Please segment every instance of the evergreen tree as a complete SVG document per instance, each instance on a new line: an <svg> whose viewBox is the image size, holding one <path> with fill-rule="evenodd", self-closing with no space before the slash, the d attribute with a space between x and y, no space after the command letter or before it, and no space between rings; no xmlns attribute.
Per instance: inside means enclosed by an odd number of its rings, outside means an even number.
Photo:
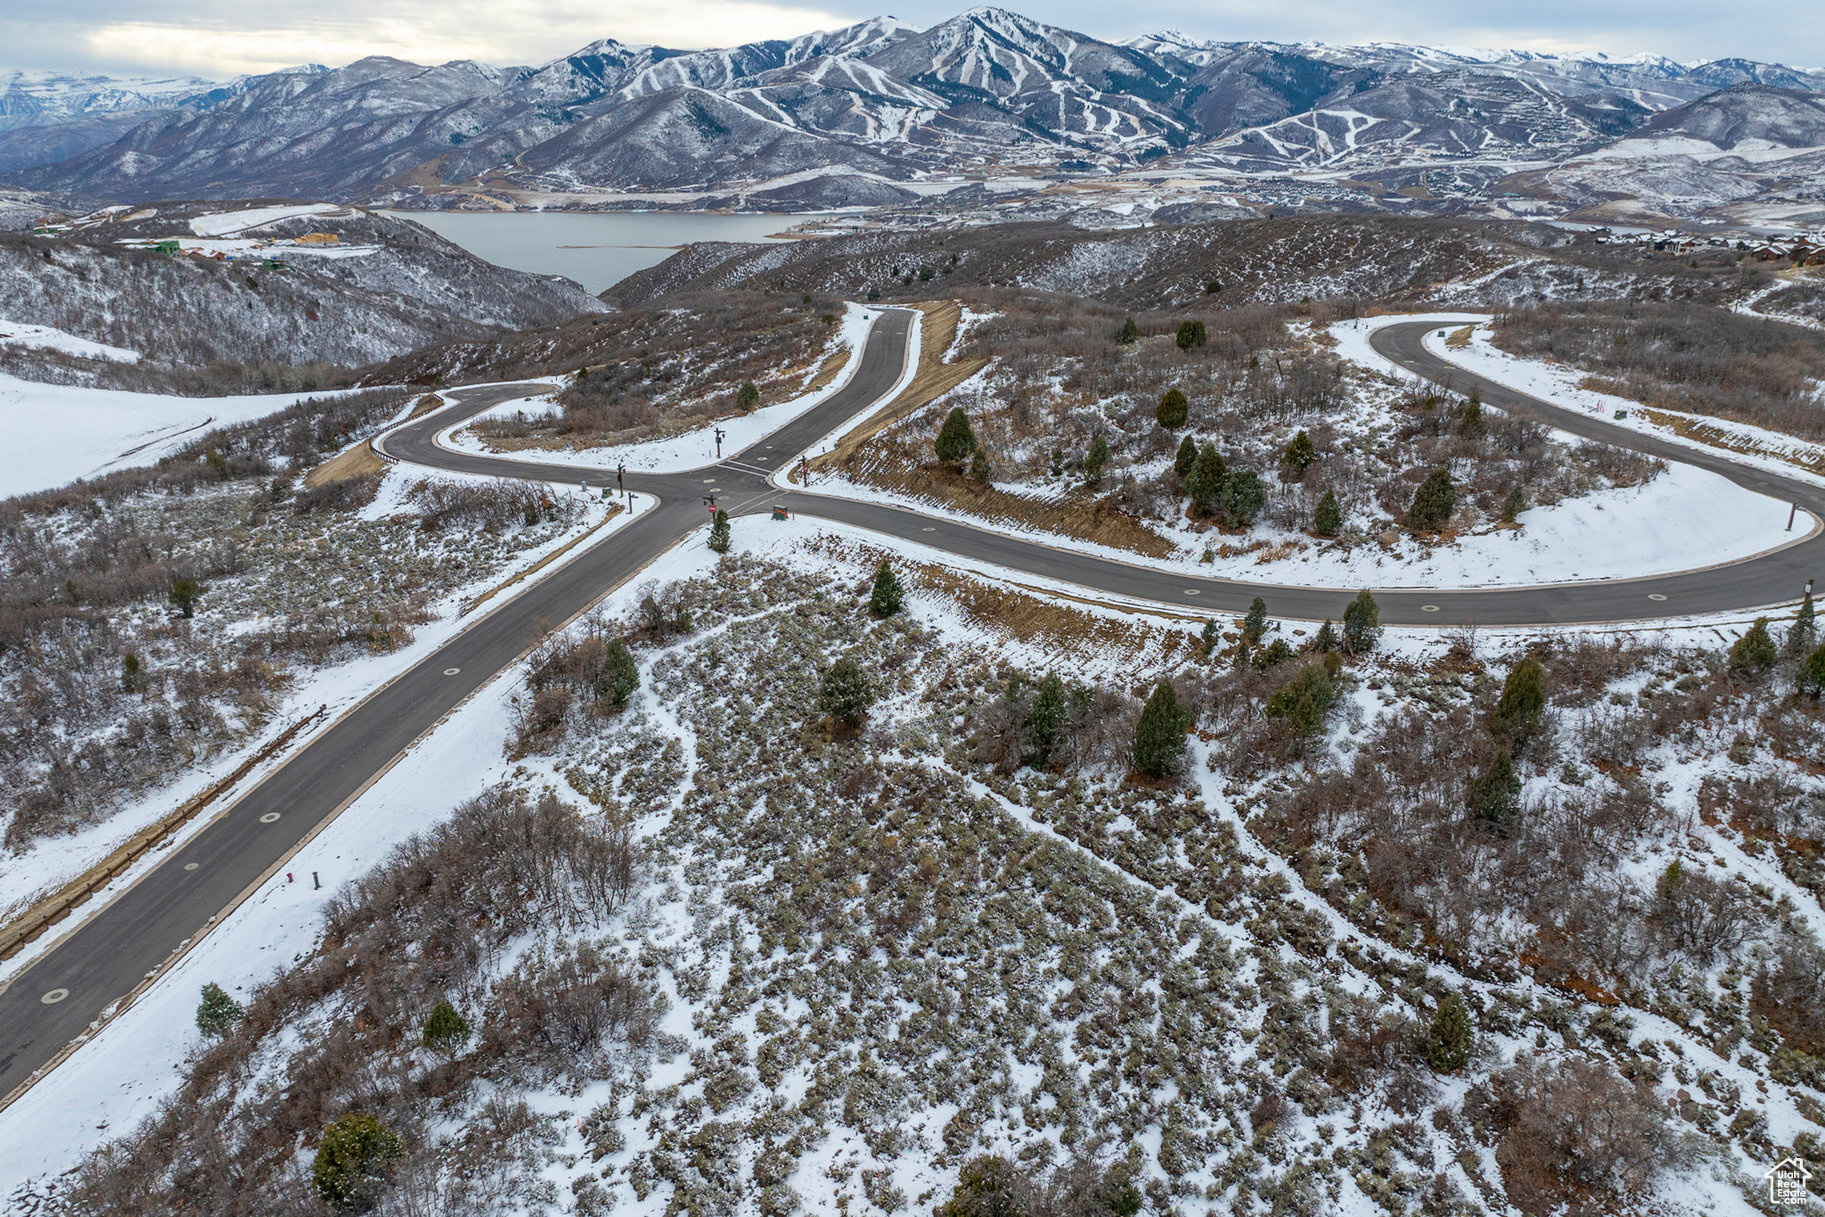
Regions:
<svg viewBox="0 0 1825 1217"><path fill-rule="evenodd" d="M1208 516L1214 511L1222 493L1227 474L1225 463L1212 444L1207 442L1200 448L1197 461L1185 483L1185 490L1190 498L1193 515Z"/></svg>
<svg viewBox="0 0 1825 1217"><path fill-rule="evenodd" d="M731 533L728 512L718 507L713 514L707 543L712 552L727 553L731 544Z"/></svg>
<svg viewBox="0 0 1825 1217"><path fill-rule="evenodd" d="M1730 668L1739 676L1751 678L1762 675L1772 668L1778 657L1777 650L1768 630L1766 618L1757 618L1749 630L1732 645L1729 655Z"/></svg>
<svg viewBox="0 0 1825 1217"><path fill-rule="evenodd" d="M1221 646L1221 630L1216 620L1207 620L1200 635L1200 644L1202 655L1205 659L1209 659Z"/></svg>
<svg viewBox="0 0 1825 1217"><path fill-rule="evenodd" d="M1203 320L1188 320L1181 323L1175 341L1180 349L1186 351L1205 345L1207 338L1207 328Z"/></svg>
<svg viewBox="0 0 1825 1217"><path fill-rule="evenodd" d="M1188 434L1182 438L1175 457L1174 472L1182 483L1190 475L1196 464L1198 457L1198 447L1192 436Z"/></svg>
<svg viewBox="0 0 1825 1217"><path fill-rule="evenodd" d="M1179 771L1186 747L1187 715L1169 681L1161 680L1144 706L1138 723L1132 756L1133 768L1139 772L1153 778L1171 777Z"/></svg>
<svg viewBox="0 0 1825 1217"><path fill-rule="evenodd" d="M1370 592L1365 589L1347 606L1343 616L1343 649L1352 655L1362 654L1374 649L1380 635L1379 608Z"/></svg>
<svg viewBox="0 0 1825 1217"><path fill-rule="evenodd" d="M1083 463L1086 485L1095 486L1099 484L1109 457L1109 448L1105 439L1099 434L1093 438Z"/></svg>
<svg viewBox="0 0 1825 1217"><path fill-rule="evenodd" d="M1515 485L1507 494L1503 501L1500 511L1500 518L1502 522L1511 524L1516 522L1520 513L1527 509L1528 504L1521 485Z"/></svg>
<svg viewBox="0 0 1825 1217"><path fill-rule="evenodd" d="M1027 1208L1027 1194L1031 1189L1014 1164L1006 1157L985 1155L970 1160L959 1172L959 1180L951 1198L935 1210L935 1217L1022 1217Z"/></svg>
<svg viewBox="0 0 1825 1217"><path fill-rule="evenodd" d="M139 691L143 668L143 664L138 654L130 650L123 653L122 658L120 682L121 692L132 693Z"/></svg>
<svg viewBox="0 0 1825 1217"><path fill-rule="evenodd" d="M1256 651L1253 657L1253 663L1258 671L1265 672L1292 658L1294 654L1292 647L1285 639L1276 638L1269 645Z"/></svg>
<svg viewBox="0 0 1825 1217"><path fill-rule="evenodd" d="M444 1053L453 1055L468 1043L471 1037L471 1028L466 1019L447 1001L440 1001L433 1009L422 1030L422 1043L427 1047Z"/></svg>
<svg viewBox="0 0 1825 1217"><path fill-rule="evenodd" d="M1055 751L1063 738L1067 714L1066 692L1061 678L1054 672L1047 675L1036 688L1024 723L1031 750L1026 763L1041 770L1049 768Z"/></svg>
<svg viewBox="0 0 1825 1217"><path fill-rule="evenodd" d="M1821 645L1813 650L1800 664L1797 675L1798 690L1816 700L1825 694L1825 645Z"/></svg>
<svg viewBox="0 0 1825 1217"><path fill-rule="evenodd" d="M817 706L823 714L853 729L861 724L875 698L869 679L858 663L852 658L846 656L837 660L825 673L821 682Z"/></svg>
<svg viewBox="0 0 1825 1217"><path fill-rule="evenodd" d="M966 460L976 447L976 441L967 415L961 406L954 406L948 413L935 442L935 451L938 461L949 464L959 464Z"/></svg>
<svg viewBox="0 0 1825 1217"><path fill-rule="evenodd" d="M1449 520L1455 505L1455 489L1447 469L1439 468L1430 473L1416 491L1409 513L1409 524L1415 531L1433 531L1443 527Z"/></svg>
<svg viewBox="0 0 1825 1217"><path fill-rule="evenodd" d="M1474 1047L1474 1036L1467 1005L1457 993L1449 993L1439 1004L1428 1032L1426 1055L1429 1066L1439 1074L1456 1074L1469 1063Z"/></svg>
<svg viewBox="0 0 1825 1217"><path fill-rule="evenodd" d="M985 447L979 443L975 448L971 456L968 468L968 476L973 480L984 482L990 481L991 475L991 468Z"/></svg>
<svg viewBox="0 0 1825 1217"><path fill-rule="evenodd" d="M1809 589L1804 595L1793 623L1789 628L1785 641L1789 656L1800 656L1812 648L1817 640L1818 632L1812 595Z"/></svg>
<svg viewBox="0 0 1825 1217"><path fill-rule="evenodd" d="M1266 631L1268 624L1267 607L1263 598L1255 597L1252 601L1249 609L1244 618L1242 629L1244 637L1252 644L1258 642Z"/></svg>
<svg viewBox="0 0 1825 1217"><path fill-rule="evenodd" d="M875 573L869 603L871 613L878 618L890 617L901 610L903 597L902 586L886 558L881 558Z"/></svg>
<svg viewBox="0 0 1825 1217"><path fill-rule="evenodd" d="M1287 470L1295 480L1316 462L1317 458L1315 447L1307 432L1301 429L1283 451L1281 461L1283 468Z"/></svg>
<svg viewBox="0 0 1825 1217"><path fill-rule="evenodd" d="M1482 411L1479 393L1473 388L1465 408L1460 419L1459 434L1467 438L1480 439L1487 435L1487 426Z"/></svg>
<svg viewBox="0 0 1825 1217"><path fill-rule="evenodd" d="M208 982L201 988L201 999L196 1014L196 1026L205 1034L219 1037L227 1034L244 1015L244 1008L215 982Z"/></svg>
<svg viewBox="0 0 1825 1217"><path fill-rule="evenodd" d="M1163 395L1156 410L1156 421L1163 428L1171 430L1177 429L1187 424L1189 413L1189 403L1185 394L1177 388L1171 388Z"/></svg>
<svg viewBox="0 0 1825 1217"><path fill-rule="evenodd" d="M185 620L192 619L197 604L206 589L202 584L192 578L174 578L168 593L169 601Z"/></svg>
<svg viewBox="0 0 1825 1217"><path fill-rule="evenodd" d="M739 388L736 397L736 404L738 409L745 413L753 410L759 403L760 395L758 390L752 381L744 381Z"/></svg>
<svg viewBox="0 0 1825 1217"><path fill-rule="evenodd" d="M1128 317L1125 321L1117 339L1121 344L1128 345L1135 343L1139 336L1139 329L1133 317Z"/></svg>
<svg viewBox="0 0 1825 1217"><path fill-rule="evenodd" d="M1336 684L1324 662L1313 662L1308 664L1269 699L1265 712L1268 717L1286 722L1296 739L1304 740L1318 733L1336 696Z"/></svg>
<svg viewBox="0 0 1825 1217"><path fill-rule="evenodd" d="M1504 748L1498 752L1489 769L1470 784L1466 799L1467 807L1474 816L1492 829L1504 832L1518 811L1522 782L1514 767L1510 753Z"/></svg>
<svg viewBox="0 0 1825 1217"><path fill-rule="evenodd" d="M1341 509L1334 492L1328 487L1315 509L1313 520L1313 532L1320 537L1335 537L1341 529Z"/></svg>
<svg viewBox="0 0 1825 1217"><path fill-rule="evenodd" d="M1331 620L1326 618L1312 639L1311 649L1320 654L1328 654L1337 650L1339 645L1338 637Z"/></svg>
<svg viewBox="0 0 1825 1217"><path fill-rule="evenodd" d="M1537 729L1545 707L1544 669L1537 659L1529 655L1515 665L1506 677L1501 695L1489 721L1490 731L1518 752Z"/></svg>
<svg viewBox="0 0 1825 1217"><path fill-rule="evenodd" d="M606 643L601 666L594 685L594 694L600 700L606 700L618 708L624 706L640 684L638 665L630 650L620 638L613 638Z"/></svg>
<svg viewBox="0 0 1825 1217"><path fill-rule="evenodd" d="M312 1168L313 1183L320 1198L332 1208L345 1211L360 1210L370 1207L403 1153L400 1138L370 1115L351 1112L324 1129Z"/></svg>
<svg viewBox="0 0 1825 1217"><path fill-rule="evenodd" d="M1225 525L1232 528L1244 528L1252 523L1265 504L1265 490L1258 476L1253 471L1239 470L1228 474L1223 482L1219 513Z"/></svg>

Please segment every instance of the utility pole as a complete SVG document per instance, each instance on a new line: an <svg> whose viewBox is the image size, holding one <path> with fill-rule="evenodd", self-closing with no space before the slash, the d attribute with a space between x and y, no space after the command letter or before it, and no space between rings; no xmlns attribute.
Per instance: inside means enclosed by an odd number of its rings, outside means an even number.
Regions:
<svg viewBox="0 0 1825 1217"><path fill-rule="evenodd" d="M716 427L714 433L717 459L721 459L722 444L726 434L722 428Z"/></svg>

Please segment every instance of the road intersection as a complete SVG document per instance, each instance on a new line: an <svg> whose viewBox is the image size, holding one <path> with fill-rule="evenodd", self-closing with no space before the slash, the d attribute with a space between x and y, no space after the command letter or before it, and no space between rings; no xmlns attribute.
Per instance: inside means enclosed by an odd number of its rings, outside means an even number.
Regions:
<svg viewBox="0 0 1825 1217"><path fill-rule="evenodd" d="M1319 589L1207 578L1091 554L933 514L789 487L780 477L804 452L888 399L915 355L911 311L891 308L877 318L849 381L794 421L728 458L687 473L625 475L626 488L654 497L654 505L494 608L321 731L237 801L74 928L0 990L0 1107L13 1098L264 881L463 701L508 669L542 639L633 578L652 560L705 525L703 498L714 490L718 505L740 517L783 505L795 513L893 537L948 554L1129 601L1150 601L1200 613L1238 613L1260 594L1277 618L1337 619L1356 588ZM1734 564L1649 578L1479 590L1376 590L1383 624L1525 626L1636 622L1790 604L1825 565L1825 534L1814 528L1794 544ZM1739 484L1825 518L1825 491L1813 484L1615 426L1469 374L1423 346L1430 323L1389 321L1371 336L1376 350L1416 374L1479 392L1486 405L1537 419L1561 430L1707 468ZM456 404L398 427L375 444L389 458L461 473L608 486L617 472L460 452L437 444L438 434L491 407L547 389L522 383L452 391Z"/></svg>

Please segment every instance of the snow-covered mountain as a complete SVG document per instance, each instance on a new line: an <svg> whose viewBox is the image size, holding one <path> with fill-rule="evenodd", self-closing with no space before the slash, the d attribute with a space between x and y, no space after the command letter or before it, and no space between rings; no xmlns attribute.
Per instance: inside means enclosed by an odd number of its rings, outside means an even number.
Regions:
<svg viewBox="0 0 1825 1217"><path fill-rule="evenodd" d="M932 173L1125 170L1153 164L1211 172L1382 171L1393 165L1472 164L1493 177L1591 154L1721 90L1743 85L1810 92L1825 89L1825 73L1734 59L1689 66L1652 55L1624 59L1376 44L1357 46L1198 40L1172 30L1115 44L1000 9L978 7L923 31L888 17L791 39L687 53L602 39L545 65L501 68L463 61L428 67L375 56L335 70L283 72L208 90L148 89L137 120L85 109L80 120L33 119L0 141L0 172L27 186L115 198L284 194L357 200L434 198L467 190L768 192L786 188L797 203L889 201L907 196L902 184Z"/></svg>

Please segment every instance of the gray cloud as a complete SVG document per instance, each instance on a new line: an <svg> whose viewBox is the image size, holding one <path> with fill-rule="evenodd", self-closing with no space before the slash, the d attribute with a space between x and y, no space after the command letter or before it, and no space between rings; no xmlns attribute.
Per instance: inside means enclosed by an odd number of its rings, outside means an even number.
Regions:
<svg viewBox="0 0 1825 1217"><path fill-rule="evenodd" d="M729 44L758 37L784 37L877 15L846 0L681 0L609 7L591 0L317 0L309 6L258 0L64 0L28 14L0 15L9 66L225 76L301 62L343 63L372 52L429 62L465 56L499 64L543 62L603 36L682 47ZM1618 57L1647 52L1687 60L1735 55L1807 66L1825 66L1825 8L1769 0L1697 3L1685 0L1649 5L1623 0L1499 0L1469 7L1428 0L1388 0L1374 5L1317 0L1296 6L1250 0L1140 0L1116 7L1075 0L1024 7L1034 17L1111 39L1174 26L1192 35L1223 39L1385 41L1549 51L1602 51ZM929 0L898 6L896 15L923 26L953 15L958 9Z"/></svg>

